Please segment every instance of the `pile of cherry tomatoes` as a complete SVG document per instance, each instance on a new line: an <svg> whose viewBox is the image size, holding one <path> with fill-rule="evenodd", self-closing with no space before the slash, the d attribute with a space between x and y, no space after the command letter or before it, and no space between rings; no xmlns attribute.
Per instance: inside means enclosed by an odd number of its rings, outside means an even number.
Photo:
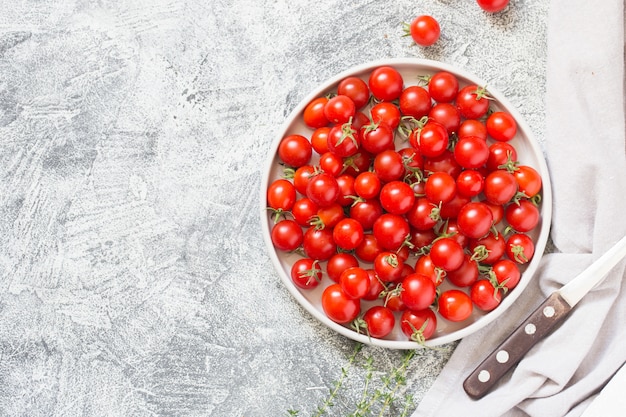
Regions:
<svg viewBox="0 0 626 417"><path fill-rule="evenodd" d="M266 194L271 226L271 239L276 250L300 254L290 270L293 283L304 292L327 282L320 301L326 315L332 320L375 338L386 338L398 324L408 339L423 343L435 333L439 317L456 323L469 319L474 309L492 311L519 282L523 266L534 256L534 243L529 234L540 222L541 175L535 169L518 161L517 152L511 142L517 133L517 123L509 113L492 108L492 98L483 86L462 84L454 74L443 71L420 77L420 82L409 84L393 66L379 66L363 77L347 76L327 95L312 99L300 116L309 134L286 134L278 144L277 159L282 166L283 177L270 181Z"/></svg>

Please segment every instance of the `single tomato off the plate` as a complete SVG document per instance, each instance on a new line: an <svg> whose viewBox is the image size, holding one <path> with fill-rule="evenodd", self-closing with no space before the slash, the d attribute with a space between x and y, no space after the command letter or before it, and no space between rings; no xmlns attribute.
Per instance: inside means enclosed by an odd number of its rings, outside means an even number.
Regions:
<svg viewBox="0 0 626 417"><path fill-rule="evenodd" d="M363 343L394 349L410 349L452 342L475 332L502 315L514 304L535 274L547 242L551 219L551 182L542 151L525 119L505 97L475 76L445 63L420 59L389 59L358 65L332 77L302 99L275 135L263 170L260 204L262 230L270 258L281 281L296 302L315 318L339 334Z"/></svg>

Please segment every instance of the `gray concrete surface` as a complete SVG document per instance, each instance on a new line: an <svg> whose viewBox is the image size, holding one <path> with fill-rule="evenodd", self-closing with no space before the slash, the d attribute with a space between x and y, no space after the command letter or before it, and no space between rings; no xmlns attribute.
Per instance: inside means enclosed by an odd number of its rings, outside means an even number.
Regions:
<svg viewBox="0 0 626 417"><path fill-rule="evenodd" d="M344 367L355 343L325 329L293 301L273 269L262 240L258 212L261 170L276 130L296 104L319 83L353 65L388 57L424 57L454 64L481 77L508 96L530 123L538 139L543 142L547 2L512 0L508 10L495 16L485 14L470 0L316 1L259 0L11 1L3 1L0 22L0 416L283 416L290 409L300 409L300 416L312 414ZM401 363L401 352L365 347L328 415L344 416L354 411L365 376L364 357L373 356L376 379ZM418 404L453 350L455 344L422 353L410 363L406 389ZM434 15L442 25L439 44L424 50L402 36L401 23L423 13Z"/></svg>

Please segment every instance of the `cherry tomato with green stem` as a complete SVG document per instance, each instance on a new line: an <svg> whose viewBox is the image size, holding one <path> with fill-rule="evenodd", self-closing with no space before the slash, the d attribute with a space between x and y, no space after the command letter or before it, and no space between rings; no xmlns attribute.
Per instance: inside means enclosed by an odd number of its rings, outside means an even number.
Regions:
<svg viewBox="0 0 626 417"><path fill-rule="evenodd" d="M493 264L490 274L495 280L497 284L508 291L511 290L517 286L521 278L521 272L517 263L509 259L503 258Z"/></svg>
<svg viewBox="0 0 626 417"><path fill-rule="evenodd" d="M328 136L327 141L329 151L343 158L355 155L358 151L360 146L360 137L357 130L352 125L350 122L344 122L346 123L334 125L331 129Z"/></svg>
<svg viewBox="0 0 626 417"><path fill-rule="evenodd" d="M354 183L355 180L353 176L345 174L341 174L336 178L339 189L339 195L337 198L336 202L342 206L345 207L349 206L354 203L354 198L355 194Z"/></svg>
<svg viewBox="0 0 626 417"><path fill-rule="evenodd" d="M493 310L500 305L502 298L501 290L497 288L487 279L481 279L473 284L470 289L470 297L473 304L481 310L487 312Z"/></svg>
<svg viewBox="0 0 626 417"><path fill-rule="evenodd" d="M323 277L322 269L318 261L308 258L301 258L294 262L290 271L290 275L295 285L300 288L305 289L312 289L318 286Z"/></svg>
<svg viewBox="0 0 626 417"><path fill-rule="evenodd" d="M449 143L449 136L445 127L440 123L433 120L429 120L424 125L413 130L409 136L409 141L412 147L419 150L420 154L425 157L435 157L440 155L446 151Z"/></svg>
<svg viewBox="0 0 626 417"><path fill-rule="evenodd" d="M513 233L507 238L505 251L509 259L519 264L524 264L529 262L533 259L535 249L533 240L529 235L522 233Z"/></svg>
<svg viewBox="0 0 626 417"><path fill-rule="evenodd" d="M465 254L463 263L459 268L453 271L449 271L446 275L446 278L449 282L458 287L468 287L474 284L478 280L479 276L479 271L477 262L472 259L471 255Z"/></svg>
<svg viewBox="0 0 626 417"><path fill-rule="evenodd" d="M492 264L498 261L505 254L506 244L505 236L498 232L490 231L486 236L476 239L470 239L468 246L474 257L476 259L483 264Z"/></svg>
<svg viewBox="0 0 626 417"><path fill-rule="evenodd" d="M386 289L382 282L377 276L373 268L367 268L366 271L370 280L370 289L368 293L362 299L366 301L374 301L379 299L382 292Z"/></svg>
<svg viewBox="0 0 626 417"><path fill-rule="evenodd" d="M384 213L374 223L372 230L374 235L381 246L390 251L397 251L402 246L409 235L410 227L408 222L404 216L388 213Z"/></svg>
<svg viewBox="0 0 626 417"><path fill-rule="evenodd" d="M405 34L410 36L416 44L425 47L432 46L439 38L441 29L437 20L433 17L429 15L420 15L415 18L412 21L408 26L405 25Z"/></svg>
<svg viewBox="0 0 626 417"><path fill-rule="evenodd" d="M395 316L392 310L383 306L371 306L365 313L362 318L366 333L373 338L381 339L389 335L395 326Z"/></svg>
<svg viewBox="0 0 626 417"><path fill-rule="evenodd" d="M364 230L368 231L372 229L375 222L384 212L384 210L379 200L375 198L367 200L356 200L353 205L350 206L349 211L349 216L360 223Z"/></svg>
<svg viewBox="0 0 626 417"><path fill-rule="evenodd" d="M489 100L486 89L473 84L470 84L460 89L456 99L456 104L463 118L468 119L479 119L486 115L489 109Z"/></svg>
<svg viewBox="0 0 626 417"><path fill-rule="evenodd" d="M403 311L400 318L400 324L403 334L409 338L409 340L422 344L427 340L431 338L437 327L437 319L433 310L429 308L420 311L408 310Z"/></svg>
<svg viewBox="0 0 626 417"><path fill-rule="evenodd" d="M360 144L363 149L372 154L377 154L385 150L391 150L395 149L394 140L394 131L387 124L380 122L372 123L361 127L360 134Z"/></svg>
<svg viewBox="0 0 626 417"><path fill-rule="evenodd" d="M371 121L374 121L376 123L381 123L385 124L392 129L392 131L396 129L399 125L401 120L401 113L397 105L391 102L384 101L373 105L370 110L371 117Z"/></svg>
<svg viewBox="0 0 626 417"><path fill-rule="evenodd" d="M373 265L374 270L381 281L385 283L392 282L397 282L402 276L404 261L393 252L388 251L380 252L375 259Z"/></svg>
<svg viewBox="0 0 626 417"><path fill-rule="evenodd" d="M406 218L412 228L416 230L423 231L432 230L440 219L438 205L432 202L427 197L418 197L412 206L406 214Z"/></svg>
<svg viewBox="0 0 626 417"><path fill-rule="evenodd" d="M505 169L508 171L512 170L517 165L517 151L512 144L505 142L495 142L489 146L489 156L486 165L487 171L494 171L498 169Z"/></svg>
<svg viewBox="0 0 626 417"><path fill-rule="evenodd" d="M518 232L528 232L534 229L538 225L540 218L540 213L538 207L530 201L526 199L522 199L515 203L509 204L505 209L505 219L512 229Z"/></svg>
<svg viewBox="0 0 626 417"><path fill-rule="evenodd" d="M541 176L537 170L527 165L518 165L513 172L513 175L517 182L519 191L529 198L532 198L538 194L542 187L542 180Z"/></svg>

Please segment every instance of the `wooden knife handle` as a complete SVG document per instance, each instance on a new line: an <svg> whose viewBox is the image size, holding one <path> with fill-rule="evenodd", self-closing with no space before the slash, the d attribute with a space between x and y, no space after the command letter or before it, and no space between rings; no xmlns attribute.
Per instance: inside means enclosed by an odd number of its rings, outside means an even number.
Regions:
<svg viewBox="0 0 626 417"><path fill-rule="evenodd" d="M506 339L467 377L463 384L463 388L470 397L477 399L485 395L505 373L515 366L534 345L553 330L556 324L563 320L572 308L556 291L551 295Z"/></svg>

